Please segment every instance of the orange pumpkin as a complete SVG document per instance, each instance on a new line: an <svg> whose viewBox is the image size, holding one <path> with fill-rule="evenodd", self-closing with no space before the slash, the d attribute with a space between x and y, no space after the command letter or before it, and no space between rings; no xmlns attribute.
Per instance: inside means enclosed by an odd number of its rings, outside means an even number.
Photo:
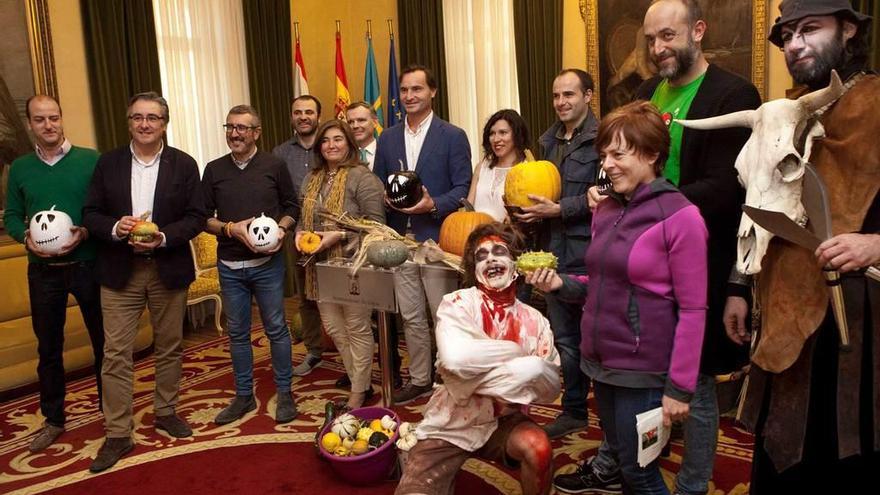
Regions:
<svg viewBox="0 0 880 495"><path fill-rule="evenodd" d="M528 198L528 194L542 196L553 201L558 201L561 195L561 179L558 169L552 162L542 160L540 161L528 161L515 165L508 173L505 180L505 201L508 206L521 207L532 206L536 203Z"/></svg>
<svg viewBox="0 0 880 495"><path fill-rule="evenodd" d="M307 254L312 254L316 252L321 242L321 237L316 234L317 233L306 231L300 237L297 246L302 253Z"/></svg>
<svg viewBox="0 0 880 495"><path fill-rule="evenodd" d="M494 218L486 213L473 211L473 207L465 200L461 200L465 205L464 209L453 213L447 216L441 226L439 243L439 247L446 252L459 256L463 256L466 241L469 235L480 225L495 222Z"/></svg>

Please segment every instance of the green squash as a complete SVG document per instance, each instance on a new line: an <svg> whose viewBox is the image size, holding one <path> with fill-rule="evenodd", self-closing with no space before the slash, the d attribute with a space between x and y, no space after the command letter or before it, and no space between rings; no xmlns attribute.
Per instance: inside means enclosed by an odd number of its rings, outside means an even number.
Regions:
<svg viewBox="0 0 880 495"><path fill-rule="evenodd" d="M368 442L369 450L373 450L379 447L388 441L389 437L382 432L374 432L370 437Z"/></svg>
<svg viewBox="0 0 880 495"><path fill-rule="evenodd" d="M558 265L558 260L556 256L551 253L540 251L536 252L532 251L521 254L517 259L515 265L517 270L520 274L527 275L540 268L547 268L556 269Z"/></svg>
<svg viewBox="0 0 880 495"><path fill-rule="evenodd" d="M393 240L387 241L379 241L372 244L367 248L367 261L374 266L385 268L392 268L400 265L407 261L409 253L409 249L403 241Z"/></svg>

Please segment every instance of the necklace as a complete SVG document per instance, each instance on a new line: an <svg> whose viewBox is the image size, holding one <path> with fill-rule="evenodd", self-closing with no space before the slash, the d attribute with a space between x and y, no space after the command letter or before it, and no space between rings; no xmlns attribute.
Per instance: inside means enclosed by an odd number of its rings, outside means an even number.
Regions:
<svg viewBox="0 0 880 495"><path fill-rule="evenodd" d="M337 175L339 170L337 169L333 171L327 171L326 173L327 181L327 185L328 189L332 187L334 181L336 176Z"/></svg>

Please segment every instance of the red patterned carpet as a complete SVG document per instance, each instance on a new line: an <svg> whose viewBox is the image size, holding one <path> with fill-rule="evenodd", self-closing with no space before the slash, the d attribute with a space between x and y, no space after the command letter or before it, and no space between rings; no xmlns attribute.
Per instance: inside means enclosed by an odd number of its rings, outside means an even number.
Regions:
<svg viewBox="0 0 880 495"><path fill-rule="evenodd" d="M327 464L316 456L312 444L315 432L322 422L323 406L328 399L342 398L345 394L332 386L344 370L336 354L326 355L323 365L306 378L294 380L294 392L301 414L294 422L280 426L273 421L274 390L268 352L268 342L262 332L254 332L257 409L238 422L220 427L211 422L234 394L226 337L189 348L185 353L179 412L195 430L192 439L175 439L153 429L152 393L153 363L149 358L136 364L134 432L136 448L110 471L93 476L87 470L103 440L102 417L97 409L96 392L93 380L81 380L68 385L67 430L58 443L41 454L29 454L27 445L42 423L36 394L0 405L0 493L21 494L49 492L58 494L101 493L199 494L230 493L315 493L392 494L394 482L368 487L351 487L335 477ZM723 419L715 471L708 495L747 494L751 455L751 436ZM516 474L490 463L470 459L457 483L458 494L520 494ZM554 443L556 472L573 472L576 462L594 454L602 437L597 423L592 416L590 430ZM681 442L673 442L671 456L661 461L665 479L670 485L680 462ZM529 413L539 424L549 422L558 412L558 406L533 406ZM395 408L403 418L418 421L424 402ZM301 345L295 347L295 362L302 359L304 350ZM374 384L379 382L378 371L374 371Z"/></svg>

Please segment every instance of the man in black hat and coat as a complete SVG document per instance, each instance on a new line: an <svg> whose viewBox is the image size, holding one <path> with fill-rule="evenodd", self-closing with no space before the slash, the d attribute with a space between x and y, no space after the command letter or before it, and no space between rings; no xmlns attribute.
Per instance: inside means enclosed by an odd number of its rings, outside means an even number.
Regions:
<svg viewBox="0 0 880 495"><path fill-rule="evenodd" d="M756 299L761 310L761 326L754 351L742 421L756 431L751 494L812 493L867 493L876 491L875 472L880 466L880 283L865 278L863 269L880 263L880 149L876 136L880 133L880 77L867 69L867 36L870 18L853 10L848 0L784 0L768 39L783 50L788 70L797 86L788 96L793 98L828 86L833 69L844 83L845 94L815 116L824 126L825 136L812 144L810 159L827 190L833 236L813 251L776 239L770 243L757 278ZM820 270L827 268L840 272L851 348L841 349L838 328L828 301L828 292ZM728 335L736 342L748 341L743 312L726 322Z"/></svg>

